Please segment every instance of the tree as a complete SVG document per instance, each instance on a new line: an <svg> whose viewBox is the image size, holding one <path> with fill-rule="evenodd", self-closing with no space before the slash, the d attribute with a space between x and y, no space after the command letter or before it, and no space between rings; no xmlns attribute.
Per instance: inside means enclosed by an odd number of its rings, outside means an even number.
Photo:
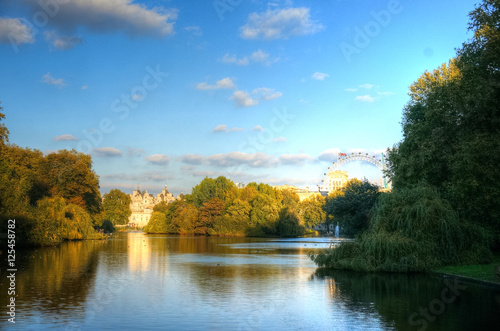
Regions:
<svg viewBox="0 0 500 331"><path fill-rule="evenodd" d="M147 233L167 233L169 232L168 227L166 221L166 216L164 213L158 212L153 212L150 219L148 223L144 228L143 231Z"/></svg>
<svg viewBox="0 0 500 331"><path fill-rule="evenodd" d="M274 234L275 230L275 223L279 216L279 212L281 209L281 201L273 199L269 194L260 193L251 201L252 208L250 212L250 226L252 229L251 236L257 236L270 235Z"/></svg>
<svg viewBox="0 0 500 331"><path fill-rule="evenodd" d="M235 198L237 195L237 189L234 183L230 180L222 176L215 179L206 177L203 181L192 189L192 192L186 200L188 202L193 204L199 209L203 204L216 197L223 201L230 196Z"/></svg>
<svg viewBox="0 0 500 331"><path fill-rule="evenodd" d="M288 207L285 207L280 211L278 220L276 224L276 231L279 236L286 237L295 237L304 235L305 229L303 225L299 214L294 210Z"/></svg>
<svg viewBox="0 0 500 331"><path fill-rule="evenodd" d="M300 214L304 221L304 223L307 227L311 228L324 222L327 220L326 213L324 209L326 198L318 194L309 197L299 203Z"/></svg>
<svg viewBox="0 0 500 331"><path fill-rule="evenodd" d="M0 148L2 148L9 140L8 138L9 132L5 125L6 124L1 123L0 126ZM0 106L0 121L4 120L5 118L5 114L1 112L4 110L2 109L4 108Z"/></svg>
<svg viewBox="0 0 500 331"><path fill-rule="evenodd" d="M330 197L326 200L325 209L333 216L335 220L339 222L343 230L344 234L352 236L367 229L369 225L370 216L370 212L378 197L378 186L371 184L367 180L361 181L357 179L351 179L345 187L341 189L343 194L334 197Z"/></svg>
<svg viewBox="0 0 500 331"><path fill-rule="evenodd" d="M300 198L295 189L291 188L287 188L282 190L281 191L282 199L281 201L283 206L290 207L288 208L295 209L299 205L300 199Z"/></svg>
<svg viewBox="0 0 500 331"><path fill-rule="evenodd" d="M80 206L92 214L97 214L101 208L101 198L99 190L99 179L96 173L92 169L92 160L90 155L85 154L72 150L61 150L61 151L47 155L43 160L40 166L40 175L42 179L50 185L50 192L52 196L60 196L72 203Z"/></svg>
<svg viewBox="0 0 500 331"><path fill-rule="evenodd" d="M213 229L214 222L216 218L220 216L224 208L224 202L220 199L215 197L207 202L205 202L199 210L199 218L195 229L195 233L200 234L208 234L211 229Z"/></svg>
<svg viewBox="0 0 500 331"><path fill-rule="evenodd" d="M389 174L395 188L413 186L423 181L438 189L459 213L462 219L488 228L495 233L500 245L500 189L498 185L500 181L500 133L500 108L498 104L500 97L500 2L496 0L484 0L470 15L471 21L469 29L474 31L474 36L457 51L457 57L431 73L426 73L410 87L410 100L403 111L403 140L389 152Z"/></svg>
<svg viewBox="0 0 500 331"><path fill-rule="evenodd" d="M153 207L153 212L159 212L166 213L169 207L169 204L165 201L161 201Z"/></svg>
<svg viewBox="0 0 500 331"><path fill-rule="evenodd" d="M104 194L102 204L105 215L105 219L110 220L113 225L123 225L127 224L131 213L130 205L131 201L131 197L127 194L118 189L113 189L108 193Z"/></svg>

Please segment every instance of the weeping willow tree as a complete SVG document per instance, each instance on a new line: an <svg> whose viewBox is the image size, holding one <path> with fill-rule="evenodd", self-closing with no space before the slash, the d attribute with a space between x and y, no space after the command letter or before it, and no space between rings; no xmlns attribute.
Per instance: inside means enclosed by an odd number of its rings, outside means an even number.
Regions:
<svg viewBox="0 0 500 331"><path fill-rule="evenodd" d="M446 199L441 198L437 190L424 183L415 187L398 189L391 193L381 195L374 208L370 228L359 237L356 241L343 243L338 247L311 257L321 267L326 267L364 271L415 272L426 271L441 265L463 263L469 264L488 263L492 257L489 247L493 238L490 233L467 222L461 222L457 213Z"/></svg>

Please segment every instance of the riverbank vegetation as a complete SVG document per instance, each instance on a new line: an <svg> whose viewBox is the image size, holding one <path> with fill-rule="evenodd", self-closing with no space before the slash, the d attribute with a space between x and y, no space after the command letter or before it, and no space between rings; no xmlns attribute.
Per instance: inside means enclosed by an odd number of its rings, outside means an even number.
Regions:
<svg viewBox="0 0 500 331"><path fill-rule="evenodd" d="M474 37L457 50L457 57L431 72L426 72L410 86L410 100L404 108L402 121L403 139L389 151L389 164L387 174L393 182L393 191L380 196L371 212L368 229L360 234L354 242L344 243L335 249L311 257L319 266L368 271L427 271L443 265L486 264L492 261L492 250L497 250L500 246L500 110L498 102L500 98L500 0L484 0L470 15L471 21L469 27L474 33Z"/></svg>
<svg viewBox="0 0 500 331"><path fill-rule="evenodd" d="M266 184L249 183L246 187L240 189L230 180L222 176L217 178L206 178L199 184L193 188L192 193L167 205L156 205L148 225L142 230L149 233L188 234L222 236L271 236L294 237L303 235L307 232L308 228L323 222L327 218L323 209L324 203L324 198L320 196L313 196L301 202L295 190L289 189L278 189Z"/></svg>
<svg viewBox="0 0 500 331"><path fill-rule="evenodd" d="M4 124L0 124L0 233L7 233L7 220L15 218L16 234L16 245L50 245L57 244L65 240L98 239L102 237L93 228L102 224L101 203L98 177L92 169L92 161L90 155L64 150L46 155L40 151L21 147L8 143L9 132ZM0 113L0 120L6 117Z"/></svg>

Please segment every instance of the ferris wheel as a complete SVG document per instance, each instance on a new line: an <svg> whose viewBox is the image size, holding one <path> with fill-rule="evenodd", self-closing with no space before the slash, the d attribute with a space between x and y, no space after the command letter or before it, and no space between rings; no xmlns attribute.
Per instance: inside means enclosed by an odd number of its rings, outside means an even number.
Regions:
<svg viewBox="0 0 500 331"><path fill-rule="evenodd" d="M389 188L388 187L387 180L385 176L384 170L386 169L385 162L384 153L381 154L381 159L378 159L375 154L364 153L364 154L360 152L356 153L343 153L341 152L337 154L337 161L332 164L328 169L328 173L324 173L326 179L322 181L321 189L327 189L328 177L334 172L341 170L340 168L344 165L351 162L360 162L358 161L369 163L377 167L382 171L383 183L385 189Z"/></svg>

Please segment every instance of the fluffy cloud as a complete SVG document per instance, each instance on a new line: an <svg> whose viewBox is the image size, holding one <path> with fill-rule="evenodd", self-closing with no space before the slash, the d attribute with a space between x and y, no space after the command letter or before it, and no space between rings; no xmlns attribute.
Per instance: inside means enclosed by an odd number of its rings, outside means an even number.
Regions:
<svg viewBox="0 0 500 331"><path fill-rule="evenodd" d="M249 107L253 106L258 105L259 101L255 99L252 98L248 92L237 90L239 91L235 91L233 95L233 96L229 99L234 100L236 106L239 107Z"/></svg>
<svg viewBox="0 0 500 331"><path fill-rule="evenodd" d="M146 158L147 161L153 164L158 165L168 165L170 161L170 159L167 155L163 154L155 154L151 156Z"/></svg>
<svg viewBox="0 0 500 331"><path fill-rule="evenodd" d="M218 154L212 155L206 158L207 163L212 166L225 167L229 167L242 165L246 165L252 167L267 167L271 166L275 163L272 157L264 153L245 153L235 151L237 152L233 152L222 154Z"/></svg>
<svg viewBox="0 0 500 331"><path fill-rule="evenodd" d="M203 82L204 83L199 83L196 88L199 90L204 90L225 89L230 89L235 88L235 85L231 78L227 77L217 81L215 85L208 85L207 83Z"/></svg>
<svg viewBox="0 0 500 331"><path fill-rule="evenodd" d="M272 100L278 98L282 96L282 92L278 92L273 89L272 89L264 87L261 88L253 89L252 94L256 95L259 99L269 101L267 100Z"/></svg>
<svg viewBox="0 0 500 331"><path fill-rule="evenodd" d="M333 148L326 150L321 153L320 154L317 158L319 161L332 162L337 161L338 155L341 151L340 149L336 148Z"/></svg>
<svg viewBox="0 0 500 331"><path fill-rule="evenodd" d="M358 96L354 99L357 101L373 103L375 100L374 98L369 95L366 95L362 96Z"/></svg>
<svg viewBox="0 0 500 331"><path fill-rule="evenodd" d="M201 36L202 35L202 31L200 26L188 26L183 29L197 36Z"/></svg>
<svg viewBox="0 0 500 331"><path fill-rule="evenodd" d="M129 148L131 147L127 148L127 156L130 157L134 157L141 156L145 154L145 150L141 148Z"/></svg>
<svg viewBox="0 0 500 331"><path fill-rule="evenodd" d="M219 124L221 125L217 125L213 130L213 132L231 132L240 131L244 131L244 129L242 128L235 127L228 129L227 125L223 124Z"/></svg>
<svg viewBox="0 0 500 331"><path fill-rule="evenodd" d="M326 73L316 72L312 75L312 78L316 80L320 80L322 81L329 77L329 74Z"/></svg>
<svg viewBox="0 0 500 331"><path fill-rule="evenodd" d="M257 131L264 132L265 130L259 125L255 126L253 129L252 127L252 131Z"/></svg>
<svg viewBox="0 0 500 331"><path fill-rule="evenodd" d="M237 57L235 54L230 55L229 53L226 53L222 58L221 60L223 63L240 65L241 66L245 66L249 64L249 60L248 57L238 58Z"/></svg>
<svg viewBox="0 0 500 331"><path fill-rule="evenodd" d="M34 39L30 28L19 19L17 18L4 18L0 17L0 43L6 43L4 44L12 43L16 45L28 43L33 43Z"/></svg>
<svg viewBox="0 0 500 331"><path fill-rule="evenodd" d="M272 63L279 61L279 58L270 59L270 54L260 49L250 54L252 55L241 57L243 58L238 58L236 54L231 54L227 53L222 57L220 61L224 63L230 64L234 64L242 66L246 66L251 63L258 63L266 65L270 65Z"/></svg>
<svg viewBox="0 0 500 331"><path fill-rule="evenodd" d="M67 50L72 48L79 44L83 41L81 38L73 36L67 37L63 36L59 36L56 31L49 31L44 33L47 40L48 41L57 49L62 50Z"/></svg>
<svg viewBox="0 0 500 331"><path fill-rule="evenodd" d="M61 78L59 78L57 79L51 76L50 72L49 72L43 76L42 77L43 81L48 84L53 85L57 85L61 87L63 87L66 85L63 79Z"/></svg>
<svg viewBox="0 0 500 331"><path fill-rule="evenodd" d="M359 87L365 89L370 89L374 87L374 85L372 84L362 84L364 85L360 85Z"/></svg>
<svg viewBox="0 0 500 331"><path fill-rule="evenodd" d="M180 158L181 162L192 165L198 165L202 164L205 158L204 156L197 154L188 154L184 155Z"/></svg>
<svg viewBox="0 0 500 331"><path fill-rule="evenodd" d="M279 157L281 164L286 165L303 165L305 162L313 159L312 157L306 154L298 154L292 155L288 154L284 154Z"/></svg>
<svg viewBox="0 0 500 331"><path fill-rule="evenodd" d="M138 174L127 174L123 173L103 175L99 177L103 178L102 179L111 181L115 180L130 181L138 182L157 181L165 181L172 178L167 176L162 172L152 171L142 173Z"/></svg>
<svg viewBox="0 0 500 331"><path fill-rule="evenodd" d="M123 155L121 154L123 153L119 150L115 148L111 147L102 147L98 148L94 148L93 150L94 154L98 157L115 157Z"/></svg>
<svg viewBox="0 0 500 331"><path fill-rule="evenodd" d="M282 9L268 10L262 13L252 13L248 16L246 24L240 28L240 36L245 39L262 39L266 40L285 39L295 36L314 34L324 28L316 21L311 21L309 8L290 8Z"/></svg>
<svg viewBox="0 0 500 331"><path fill-rule="evenodd" d="M174 33L174 22L177 18L177 10L169 10L159 7L148 9L143 5L139 4L135 4L130 0L109 0L105 1L97 0L74 0L67 1L63 4L59 2L57 8L51 10L55 12L50 18L48 24L57 27L66 32L73 32L79 27L83 26L92 31L100 33L106 33L118 31L122 32L129 36L143 36L162 37L166 35L170 35ZM34 13L40 10L39 0L26 0L24 1L31 10Z"/></svg>
<svg viewBox="0 0 500 331"><path fill-rule="evenodd" d="M76 141L80 140L71 134L62 134L64 135L60 135L53 138L54 141Z"/></svg>
<svg viewBox="0 0 500 331"><path fill-rule="evenodd" d="M269 61L269 54L266 52L259 49L253 53L252 53L251 57L254 62L261 63L268 63Z"/></svg>

